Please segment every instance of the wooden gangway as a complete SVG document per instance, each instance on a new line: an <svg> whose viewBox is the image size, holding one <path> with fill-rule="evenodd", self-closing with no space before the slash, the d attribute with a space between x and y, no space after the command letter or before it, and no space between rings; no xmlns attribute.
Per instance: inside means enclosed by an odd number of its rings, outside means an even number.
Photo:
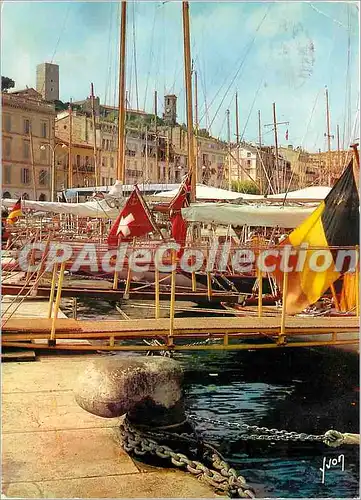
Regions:
<svg viewBox="0 0 361 500"><path fill-rule="evenodd" d="M285 327L281 333L280 316L268 317L259 318L249 317L234 317L228 318L220 317L174 318L171 330L169 318L151 319L135 319L112 321L82 321L71 319L55 319L55 332L52 331L53 319L41 318L11 318L4 323L2 331L2 346L23 347L54 349L88 350L158 351L167 350L224 350L265 349L285 347L328 346L354 346L354 350L358 350L359 336L359 318L354 316L336 317L287 317ZM89 345L79 344L79 339L90 341Z"/></svg>

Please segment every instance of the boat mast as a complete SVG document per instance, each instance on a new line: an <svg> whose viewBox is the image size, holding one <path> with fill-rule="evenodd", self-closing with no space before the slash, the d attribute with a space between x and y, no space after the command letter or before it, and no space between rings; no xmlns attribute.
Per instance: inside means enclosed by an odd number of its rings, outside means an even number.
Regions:
<svg viewBox="0 0 361 500"><path fill-rule="evenodd" d="M154 131L155 151L155 173L156 177L158 180L158 182L161 182L161 177L158 173L158 136L157 115L157 99L158 101L157 94L157 90L155 90L154 93ZM162 176L162 181L164 181L163 177Z"/></svg>
<svg viewBox="0 0 361 500"><path fill-rule="evenodd" d="M231 190L232 179L231 166L231 144L230 123L230 110L228 109L226 110L227 120L227 132L228 152L228 189ZM239 161L238 163L238 169L239 167Z"/></svg>
<svg viewBox="0 0 361 500"><path fill-rule="evenodd" d="M125 157L125 119L126 115L125 106L125 68L126 46L126 0L121 0L121 15L120 38L119 63L119 101L118 124L118 147L117 170L117 178L123 185L125 182L125 167L124 163Z"/></svg>
<svg viewBox="0 0 361 500"><path fill-rule="evenodd" d="M236 119L236 133L237 153L237 190L239 193L240 173L240 153L239 149L240 145L239 130L239 123L238 102L238 93L237 91L235 95L235 99L236 115L235 113Z"/></svg>
<svg viewBox="0 0 361 500"><path fill-rule="evenodd" d="M185 79L186 97L187 119L187 136L188 158L188 171L192 172L191 181L191 191L190 196L193 203L196 199L196 194L197 172L195 166L194 136L193 129L193 116L192 93L191 63L190 42L189 8L189 2L186 0L182 0L183 24L184 51L185 67Z"/></svg>
<svg viewBox="0 0 361 500"><path fill-rule="evenodd" d="M280 186L279 171L278 150L278 139L277 128L276 111L276 107L274 102L273 104L273 124L274 128L275 146L275 175L277 190L279 194L280 190Z"/></svg>
<svg viewBox="0 0 361 500"><path fill-rule="evenodd" d="M72 114L72 99L70 99L69 106L69 138L68 159L68 189L71 189L73 185L73 176L72 155L72 127L73 123Z"/></svg>
<svg viewBox="0 0 361 500"><path fill-rule="evenodd" d="M341 175L342 168L341 167L340 149L340 138L339 129L339 125L337 125L337 142L338 160L338 164L339 170L338 174Z"/></svg>
<svg viewBox="0 0 361 500"><path fill-rule="evenodd" d="M194 72L194 84L195 106L195 143L196 147L195 168L198 173L199 157L199 149L198 136L199 126L198 105L198 77L196 69ZM203 179L203 167L202 169L202 181Z"/></svg>
<svg viewBox="0 0 361 500"><path fill-rule="evenodd" d="M91 109L92 115L93 137L93 151L94 161L95 183L95 187L98 187L99 181L98 163L97 158L96 136L96 121L95 116L94 95L94 87L92 82L91 84Z"/></svg>
<svg viewBox="0 0 361 500"><path fill-rule="evenodd" d="M327 134L325 134L327 137L327 145L328 149L327 162L327 178L328 186L332 185L331 184L331 137L333 138L330 133L330 121L329 104L328 89L327 86L325 91L326 99L326 114L327 130Z"/></svg>

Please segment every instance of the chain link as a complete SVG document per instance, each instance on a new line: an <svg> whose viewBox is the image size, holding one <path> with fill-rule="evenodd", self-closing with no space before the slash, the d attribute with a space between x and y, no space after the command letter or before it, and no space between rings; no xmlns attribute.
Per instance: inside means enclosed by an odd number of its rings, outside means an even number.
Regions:
<svg viewBox="0 0 361 500"><path fill-rule="evenodd" d="M227 464L213 447L207 443L202 442L197 438L193 438L187 434L179 434L164 432L138 431L126 418L120 428L123 443L123 447L126 452L141 456L149 453L163 459L170 460L173 465L184 468L198 478L204 480L218 491L223 492L234 498L255 498L255 492L246 482L242 476L237 476L237 472ZM170 447L163 444L158 444L157 440L162 439L184 441L206 448L211 451L209 459L211 465L213 469L209 468L199 461L189 459L185 454L173 451Z"/></svg>
<svg viewBox="0 0 361 500"><path fill-rule="evenodd" d="M205 422L217 425L225 426L231 428L238 428L236 429L247 431L249 435L242 435L242 439L247 440L256 440L279 441L299 441L306 442L304 441L319 442L326 442L327 439L325 435L315 435L303 433L291 432L285 430L271 429L263 427L254 426L242 423L223 421L224 420L211 419L206 417L202 417L192 414L188 414L187 417L196 422Z"/></svg>

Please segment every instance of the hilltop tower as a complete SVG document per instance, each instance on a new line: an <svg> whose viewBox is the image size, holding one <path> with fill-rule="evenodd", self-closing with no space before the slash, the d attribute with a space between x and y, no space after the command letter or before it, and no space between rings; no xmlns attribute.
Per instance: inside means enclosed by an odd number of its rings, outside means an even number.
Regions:
<svg viewBox="0 0 361 500"><path fill-rule="evenodd" d="M36 66L36 89L42 96L46 101L50 101L59 100L59 66L55 64L49 63L43 63Z"/></svg>
<svg viewBox="0 0 361 500"><path fill-rule="evenodd" d="M176 125L177 111L177 96L175 95L165 95L164 98L164 109L163 118L166 124L172 126Z"/></svg>

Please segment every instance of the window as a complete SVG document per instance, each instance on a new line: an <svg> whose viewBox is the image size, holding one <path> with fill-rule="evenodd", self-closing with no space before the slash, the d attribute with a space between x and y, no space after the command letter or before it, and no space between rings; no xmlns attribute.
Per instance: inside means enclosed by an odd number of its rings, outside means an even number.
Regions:
<svg viewBox="0 0 361 500"><path fill-rule="evenodd" d="M11 199L11 195L10 192L7 191L3 193L3 197L4 199L8 198L6 199Z"/></svg>
<svg viewBox="0 0 361 500"><path fill-rule="evenodd" d="M5 165L4 168L4 183L7 184L11 184L11 166L9 165Z"/></svg>
<svg viewBox="0 0 361 500"><path fill-rule="evenodd" d="M41 193L39 197L39 201L46 201L46 195L43 193Z"/></svg>
<svg viewBox="0 0 361 500"><path fill-rule="evenodd" d="M23 158L25 159L29 159L30 157L30 145L29 141L25 140L23 142Z"/></svg>
<svg viewBox="0 0 361 500"><path fill-rule="evenodd" d="M27 200L29 200L29 196L28 193L23 193L22 198L22 199Z"/></svg>
<svg viewBox="0 0 361 500"><path fill-rule="evenodd" d="M6 138L5 140L4 153L5 158L10 158L11 156L11 139Z"/></svg>
<svg viewBox="0 0 361 500"><path fill-rule="evenodd" d="M28 135L30 132L30 120L28 119L24 119L24 134Z"/></svg>
<svg viewBox="0 0 361 500"><path fill-rule="evenodd" d="M47 123L45 122L41 122L41 137L43 138L47 138Z"/></svg>
<svg viewBox="0 0 361 500"><path fill-rule="evenodd" d="M102 185L105 186L106 184L106 182L105 177L102 177Z"/></svg>
<svg viewBox="0 0 361 500"><path fill-rule="evenodd" d="M88 166L89 164L89 156L85 156L85 165Z"/></svg>
<svg viewBox="0 0 361 500"><path fill-rule="evenodd" d="M251 157L251 152L247 152L247 157Z"/></svg>
<svg viewBox="0 0 361 500"><path fill-rule="evenodd" d="M11 132L11 116L8 114L4 114L4 127L6 132Z"/></svg>
<svg viewBox="0 0 361 500"><path fill-rule="evenodd" d="M39 175L39 185L46 186L48 181L48 177L47 172L46 170L40 170Z"/></svg>
<svg viewBox="0 0 361 500"><path fill-rule="evenodd" d="M113 185L113 178L110 178L110 185Z"/></svg>
<svg viewBox="0 0 361 500"><path fill-rule="evenodd" d="M251 160L247 160L247 167L250 168L251 166Z"/></svg>
<svg viewBox="0 0 361 500"><path fill-rule="evenodd" d="M22 184L29 184L30 182L30 172L29 168L22 168L21 171L21 180Z"/></svg>
<svg viewBox="0 0 361 500"><path fill-rule="evenodd" d="M80 155L76 155L76 165L79 169L80 165Z"/></svg>
<svg viewBox="0 0 361 500"><path fill-rule="evenodd" d="M40 159L42 162L47 161L47 152L48 148L43 144L40 146ZM44 149L42 149L41 150L42 146L44 146Z"/></svg>

